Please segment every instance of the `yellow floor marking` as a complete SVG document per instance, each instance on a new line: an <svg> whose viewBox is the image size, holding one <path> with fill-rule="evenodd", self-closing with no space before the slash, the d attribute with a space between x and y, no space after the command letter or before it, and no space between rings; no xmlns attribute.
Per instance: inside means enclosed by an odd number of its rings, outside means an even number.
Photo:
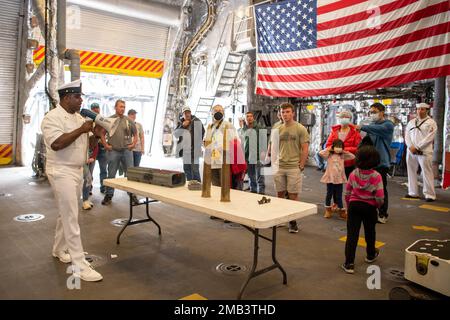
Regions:
<svg viewBox="0 0 450 320"><path fill-rule="evenodd" d="M358 244L358 246L365 247L367 246L365 239L363 237L359 237ZM385 245L385 243L384 242L376 241L375 246L377 248L379 248ZM345 236L341 238L338 240L345 242L347 239L347 237Z"/></svg>
<svg viewBox="0 0 450 320"><path fill-rule="evenodd" d="M413 229L425 231L430 231L439 232L439 229L431 227L423 226L412 226Z"/></svg>
<svg viewBox="0 0 450 320"><path fill-rule="evenodd" d="M420 208L427 209L442 212L450 212L450 208L437 206L425 204L418 207Z"/></svg>
<svg viewBox="0 0 450 320"><path fill-rule="evenodd" d="M178 300L208 300L208 299L196 293L195 293L191 295L189 295Z"/></svg>
<svg viewBox="0 0 450 320"><path fill-rule="evenodd" d="M404 197L400 199L402 200L417 201L421 200L418 198L417 199L413 198L407 198Z"/></svg>

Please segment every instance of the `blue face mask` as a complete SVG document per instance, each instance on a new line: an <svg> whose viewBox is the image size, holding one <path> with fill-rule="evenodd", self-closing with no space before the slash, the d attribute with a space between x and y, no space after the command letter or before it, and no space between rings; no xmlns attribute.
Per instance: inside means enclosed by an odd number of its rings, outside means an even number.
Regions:
<svg viewBox="0 0 450 320"><path fill-rule="evenodd" d="M373 122L376 122L380 120L380 116L379 113L373 113L375 114L371 114L370 117Z"/></svg>

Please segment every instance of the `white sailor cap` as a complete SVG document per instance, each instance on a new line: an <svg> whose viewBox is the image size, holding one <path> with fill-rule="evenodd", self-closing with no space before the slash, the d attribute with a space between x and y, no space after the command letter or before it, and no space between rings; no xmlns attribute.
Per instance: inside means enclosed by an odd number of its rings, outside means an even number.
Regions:
<svg viewBox="0 0 450 320"><path fill-rule="evenodd" d="M430 105L426 103L418 103L420 104L416 104L416 108L424 108L429 109L430 107Z"/></svg>
<svg viewBox="0 0 450 320"><path fill-rule="evenodd" d="M77 93L82 94L82 87L81 80L77 79L79 80L72 81L72 82L61 85L58 89L58 92L60 95L63 94Z"/></svg>

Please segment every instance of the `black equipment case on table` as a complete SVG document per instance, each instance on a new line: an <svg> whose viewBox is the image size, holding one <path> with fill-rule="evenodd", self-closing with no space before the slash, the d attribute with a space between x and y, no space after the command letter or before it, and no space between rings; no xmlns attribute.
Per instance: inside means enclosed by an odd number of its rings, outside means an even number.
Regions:
<svg viewBox="0 0 450 320"><path fill-rule="evenodd" d="M169 170L164 170L152 168L138 167L130 167L127 171L127 178L128 180L169 187L176 187L185 185L186 180L184 172L173 171Z"/></svg>

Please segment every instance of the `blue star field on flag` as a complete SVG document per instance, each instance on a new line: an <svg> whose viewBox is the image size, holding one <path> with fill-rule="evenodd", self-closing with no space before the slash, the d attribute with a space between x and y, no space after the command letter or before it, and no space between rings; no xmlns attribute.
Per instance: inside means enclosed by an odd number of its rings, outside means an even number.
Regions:
<svg viewBox="0 0 450 320"><path fill-rule="evenodd" d="M316 48L317 40L317 0L286 0L281 2L256 5L255 11L258 45L258 53L272 53L287 52L310 49Z"/></svg>

